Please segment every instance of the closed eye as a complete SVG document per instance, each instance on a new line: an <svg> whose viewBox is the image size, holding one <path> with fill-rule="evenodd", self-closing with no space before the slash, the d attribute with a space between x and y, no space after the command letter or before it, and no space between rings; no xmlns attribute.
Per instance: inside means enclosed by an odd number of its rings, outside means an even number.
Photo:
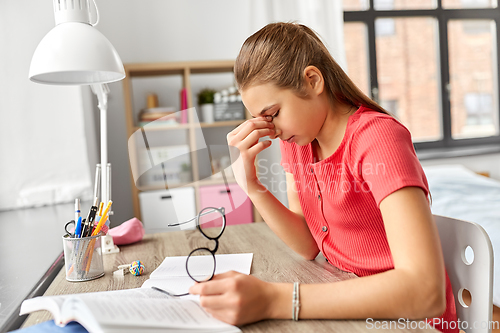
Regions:
<svg viewBox="0 0 500 333"><path fill-rule="evenodd" d="M280 111L279 109L278 111L273 114L272 117L273 119L277 117Z"/></svg>

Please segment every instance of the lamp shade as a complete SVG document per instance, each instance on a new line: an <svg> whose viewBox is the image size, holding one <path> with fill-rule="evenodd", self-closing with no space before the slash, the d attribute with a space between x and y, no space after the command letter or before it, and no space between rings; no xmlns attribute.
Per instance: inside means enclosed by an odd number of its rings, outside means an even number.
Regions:
<svg viewBox="0 0 500 333"><path fill-rule="evenodd" d="M64 85L79 85L107 83L121 80L125 77L125 73L122 62L117 52L107 38L91 25L79 22L66 22L57 25L44 37L37 47L32 58L29 73L30 80L38 83Z"/></svg>

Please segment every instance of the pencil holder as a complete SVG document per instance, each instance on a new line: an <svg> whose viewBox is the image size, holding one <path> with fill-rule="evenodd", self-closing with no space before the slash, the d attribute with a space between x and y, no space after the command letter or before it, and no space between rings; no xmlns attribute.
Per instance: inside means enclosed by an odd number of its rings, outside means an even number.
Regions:
<svg viewBox="0 0 500 333"><path fill-rule="evenodd" d="M65 262L66 280L76 282L86 281L98 278L104 276L103 258L101 246L101 240L102 232L97 235L92 237L78 238L72 238L67 235L63 235L63 242Z"/></svg>

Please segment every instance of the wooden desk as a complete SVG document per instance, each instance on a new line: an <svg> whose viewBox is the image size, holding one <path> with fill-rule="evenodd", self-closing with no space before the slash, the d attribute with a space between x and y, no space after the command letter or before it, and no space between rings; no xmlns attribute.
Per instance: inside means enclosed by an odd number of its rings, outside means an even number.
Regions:
<svg viewBox="0 0 500 333"><path fill-rule="evenodd" d="M313 261L306 261L287 247L269 228L264 222L242 225L228 226L220 240L218 254L235 253L254 253L251 274L265 281L272 282L283 282L320 283L340 281L357 277L353 274L341 271L329 264L321 255ZM44 295L68 294L132 288L140 287L150 274L163 260L167 256L186 256L194 247L206 246L207 242L197 230L146 235L140 243L120 247L122 252L104 256L105 276L93 281L74 283L65 280L65 273L63 267ZM241 327L243 332L344 332L348 333L374 331L368 329L364 320L303 320L296 322L289 320L267 320ZM122 279L114 278L112 273L118 265L130 263L135 260L141 260L145 265L147 274L137 277L128 274ZM51 319L51 314L45 311L41 311L30 315L23 325L25 327ZM399 332L439 332L435 330L399 330Z"/></svg>

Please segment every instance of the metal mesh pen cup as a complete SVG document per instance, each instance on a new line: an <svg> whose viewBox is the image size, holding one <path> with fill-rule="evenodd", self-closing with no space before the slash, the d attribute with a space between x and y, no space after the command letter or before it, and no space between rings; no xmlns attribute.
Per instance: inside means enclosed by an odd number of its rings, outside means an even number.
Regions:
<svg viewBox="0 0 500 333"><path fill-rule="evenodd" d="M86 281L98 278L104 275L103 259L101 245L101 240L102 232L97 235L92 237L78 238L72 238L67 235L63 235L63 242L65 262L66 280L76 282Z"/></svg>

